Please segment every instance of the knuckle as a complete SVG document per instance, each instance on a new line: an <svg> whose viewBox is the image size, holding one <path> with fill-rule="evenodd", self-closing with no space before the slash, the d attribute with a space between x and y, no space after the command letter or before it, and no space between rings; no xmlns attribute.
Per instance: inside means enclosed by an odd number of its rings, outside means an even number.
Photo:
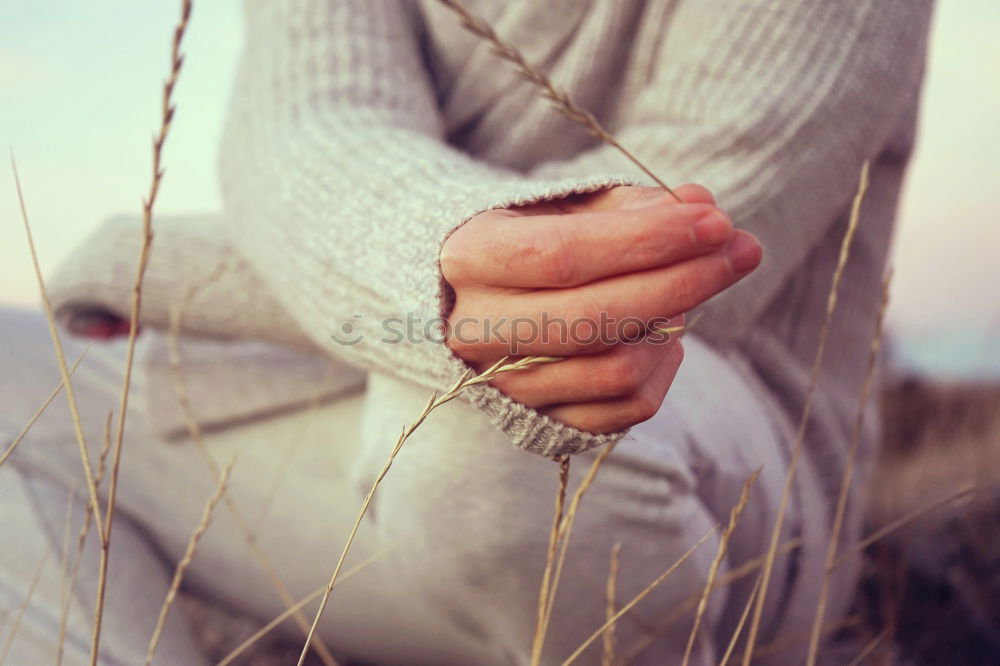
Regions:
<svg viewBox="0 0 1000 666"><path fill-rule="evenodd" d="M504 226L509 220L509 212L501 209L485 211L469 219L450 234L441 247L438 258L442 274L449 283L462 282L473 282L482 277L484 270L495 270L496 263L484 260L489 257L496 240L503 232Z"/></svg>
<svg viewBox="0 0 1000 666"><path fill-rule="evenodd" d="M561 352L568 355L574 355L597 351L606 348L609 342L601 328L602 314L603 310L600 303L593 299L586 288L573 291L571 300L561 312L559 317L552 320L550 331L553 340L558 339Z"/></svg>
<svg viewBox="0 0 1000 666"><path fill-rule="evenodd" d="M474 248L470 246L468 234L462 234L461 228L449 237L442 247L439 257L440 270L445 280L453 285L460 284L469 280L472 274L471 268L475 265L474 257L475 253Z"/></svg>
<svg viewBox="0 0 1000 666"><path fill-rule="evenodd" d="M701 294L701 281L696 274L694 267L681 267L677 274L669 291L670 301L667 305L669 311L688 310L699 304L702 299Z"/></svg>
<svg viewBox="0 0 1000 666"><path fill-rule="evenodd" d="M553 227L551 231L540 238L540 243L536 248L535 259L538 263L538 270L546 284L555 287L567 286L576 284L579 274L579 268L573 248L572 233L560 225Z"/></svg>
<svg viewBox="0 0 1000 666"><path fill-rule="evenodd" d="M571 351L568 347L570 337L565 320L557 317L547 321L543 319L540 323L539 330L541 341L550 343L562 347L567 347L562 351Z"/></svg>
<svg viewBox="0 0 1000 666"><path fill-rule="evenodd" d="M539 271L546 286L559 287L566 286L574 283L576 272L570 253L560 248L545 253L540 260Z"/></svg>
<svg viewBox="0 0 1000 666"><path fill-rule="evenodd" d="M669 236L664 234L662 224L650 225L637 224L629 230L630 238L628 251L634 257L636 262L644 266L653 266L658 264L670 246ZM642 219L642 215L649 215L638 212L633 212L637 219Z"/></svg>
<svg viewBox="0 0 1000 666"><path fill-rule="evenodd" d="M574 293L575 306L572 315L578 334L574 336L583 339L590 337L601 337L600 324L608 309L592 290L587 288L581 288Z"/></svg>
<svg viewBox="0 0 1000 666"><path fill-rule="evenodd" d="M462 318L453 315L449 320L448 332L444 343L454 355L465 361L473 363L481 361L488 352L482 339L470 327L462 324Z"/></svg>
<svg viewBox="0 0 1000 666"><path fill-rule="evenodd" d="M625 355L616 355L607 361L599 376L599 381L603 394L609 397L614 397L633 394L642 383L641 369L635 359Z"/></svg>
<svg viewBox="0 0 1000 666"><path fill-rule="evenodd" d="M660 402L650 396L643 394L637 394L628 402L627 415L628 421L633 425L649 420L657 413L660 407Z"/></svg>

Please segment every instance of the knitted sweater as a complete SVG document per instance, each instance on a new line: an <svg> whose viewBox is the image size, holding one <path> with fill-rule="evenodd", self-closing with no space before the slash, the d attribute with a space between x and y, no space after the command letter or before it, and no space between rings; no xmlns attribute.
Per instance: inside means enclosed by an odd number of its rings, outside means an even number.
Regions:
<svg viewBox="0 0 1000 666"><path fill-rule="evenodd" d="M185 329L190 334L272 342L302 352L300 367L313 366L316 353L352 366L441 390L468 368L442 344L418 339L386 344L383 321L411 316L423 324L447 313L449 294L438 267L439 248L453 230L478 212L624 184L651 184L631 163L559 114L435 0L246 0L246 43L221 152L220 170L226 210L221 218L158 220L142 315L145 325L160 326L189 283L213 277L186 306ZM759 271L705 305L696 332L716 346L748 358L790 416L800 409L847 213L863 159L873 160L871 184L844 284L807 450L836 485L873 325L897 196L911 147L932 0L661 0L555 0L544 2L467 2L539 66L663 179L674 184L692 181L708 186L738 225L756 234L766 251ZM59 314L68 325L95 309L125 314L140 234L120 220L103 228L68 260L50 284ZM583 451L621 436L596 436L560 424L486 386L466 393L520 448L546 455ZM211 419L262 413L302 397L288 382L229 382L217 368L247 363L235 352L233 360L216 360L199 404ZM360 343L334 344L331 333L346 331ZM182 100L179 113L196 112L197 100ZM297 373L291 360L272 371Z"/></svg>

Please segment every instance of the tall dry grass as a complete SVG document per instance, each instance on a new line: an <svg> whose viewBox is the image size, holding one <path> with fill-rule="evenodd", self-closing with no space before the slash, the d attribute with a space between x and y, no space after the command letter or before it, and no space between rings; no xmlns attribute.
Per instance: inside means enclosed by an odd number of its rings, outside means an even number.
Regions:
<svg viewBox="0 0 1000 666"><path fill-rule="evenodd" d="M889 299L890 273L883 282L881 302L877 316L855 420L852 429L849 449L844 469L830 534L824 568L823 577L814 620L807 657L807 666L815 666L818 655L822 627L824 623L829 592L839 550L841 536L860 446L865 415L867 411L877 369L877 365L882 342L884 317Z"/></svg>
<svg viewBox="0 0 1000 666"><path fill-rule="evenodd" d="M709 598L712 592L715 579L728 549L729 542L750 499L750 492L763 469L757 468L745 482L736 505L732 509L728 524L719 542L716 555L710 566L703 592L696 609L694 621L685 650L681 666L688 666L703 616L707 609Z"/></svg>
<svg viewBox="0 0 1000 666"><path fill-rule="evenodd" d="M326 607L361 523L379 486L385 477L402 447L407 440L435 409L455 399L468 387L487 382L503 373L521 370L540 364L555 362L562 359L547 357L529 357L510 362L508 357L504 357L478 375L473 376L471 368L458 379L452 387L442 395L432 394L423 410L413 423L403 428L393 448L373 482L361 506L324 593L300 654L297 666L303 665L322 615Z"/></svg>
<svg viewBox="0 0 1000 666"><path fill-rule="evenodd" d="M868 186L869 163L863 165L857 193L852 206L848 225L832 280L827 302L826 315L821 330L797 433L793 445L777 515L772 531L770 544L763 569L761 586L757 595L743 658L743 666L749 666L753 657L767 593L781 536L784 520L793 486L798 463L801 457L815 393L821 372L830 329L836 309L839 286L848 260L855 232L859 221L861 205Z"/></svg>
<svg viewBox="0 0 1000 666"><path fill-rule="evenodd" d="M188 544L181 558L176 567L165 599L162 605L151 637L148 646L144 666L151 666L169 612L177 595L187 570L190 565L201 538L207 530L211 521L215 508L226 492L230 476L236 461L235 455L222 471L215 491L206 503L200 520L191 534Z"/></svg>
<svg viewBox="0 0 1000 666"><path fill-rule="evenodd" d="M70 377L70 373L47 290L38 259L24 196L13 150L11 150L10 157L11 168L14 176L19 205L29 251L56 357L61 376L61 384L65 391L87 486L90 503L98 533L103 536L100 505L87 445L75 393ZM22 431L19 437L23 438L41 412L37 412Z"/></svg>
<svg viewBox="0 0 1000 666"><path fill-rule="evenodd" d="M169 75L163 89L161 123L153 145L153 172L148 193L143 202L142 244L132 291L129 334L123 384L114 432L108 427L96 474L91 465L70 379L80 360L70 369L66 363L38 263L16 165L12 160L24 224L63 380L0 458L4 463L39 416L62 388L66 392L80 452L90 505L79 534L75 562L68 561L68 538L64 566L67 588L72 586L90 525L94 526L102 547L90 664L97 665L112 526L144 276L153 242L153 210L164 173L160 163L175 111L172 96L184 61L179 50L191 16L191 0L182 0L180 18L173 34ZM806 399L768 552L719 577L729 540L749 499L749 490L756 476L749 478L724 530L704 588L681 604L667 619L670 623L693 611L694 619L682 664L690 660L712 591L756 572L758 577L721 662L724 666L734 653L743 629L749 626L743 659L744 666L769 648L757 648L761 617L776 556L799 547L799 542L780 543L780 534L812 404L811 399L820 375L831 320L835 312L838 289L849 254L867 182L867 163L861 177L828 299L827 320L821 332ZM302 666L310 646L315 646L327 664L336 664L331 654L316 638L316 629L336 584L359 568L340 574L363 516L405 442L435 409L458 397L468 387L491 380L501 373L524 370L538 364L560 362L556 357L533 357L515 360L504 358L479 375L465 374L443 395L432 395L421 414L403 429L362 504L329 582L300 601L292 600L243 521L245 540L267 571L288 609L230 653L221 663L228 664L257 640L317 597L322 598L310 627L299 617L306 639L297 663ZM861 414L867 401L881 334L880 322L875 334L852 447L835 516L822 593L809 637L809 663L813 665L819 653L820 639L826 628L843 624L841 618L825 623L825 604L831 573L842 561L936 509L992 487L994 483L965 488L920 506L893 520L842 553L838 553L846 493L852 482ZM605 143L612 146L672 195L671 189L599 124L595 117L579 105L481 19L471 14L458 0L438 0L455 12L468 31L487 42L498 56L509 63L565 116ZM560 460L559 487L543 578L540 586L536 632L530 651L532 664L539 664L574 522L584 494L614 447L603 449L566 507L569 459ZM719 530L716 526L631 601L617 607L614 592L619 569L617 549L613 551L606 595L606 621L562 663L571 664L594 642L603 638L603 662L612 663L616 658L615 623L667 579L702 543ZM228 472L209 465L218 485L178 567L150 644L146 663L150 664L164 620L216 505L224 501L235 518L241 513L224 492ZM109 495L103 519L99 491L109 453L111 457ZM887 636L880 632L853 659L859 663L869 656ZM193 440L200 440L200 426L188 403L189 430ZM174 352L182 314L179 308L171 323ZM177 380L178 399L184 407L186 396L182 378ZM623 654L625 663L643 651L641 644ZM60 645L65 635L65 609L59 625ZM3 654L18 628L15 622Z"/></svg>
<svg viewBox="0 0 1000 666"><path fill-rule="evenodd" d="M89 534L94 514L86 512L77 535L76 550L63 582L57 639L57 647L56 666L61 666L65 647L65 641L71 601L73 596L72 592L78 578L84 550ZM103 444L98 456L97 471L95 475L95 487L100 490L106 470L106 461L111 448L111 433L113 412L109 410L106 417L103 435Z"/></svg>
<svg viewBox="0 0 1000 666"><path fill-rule="evenodd" d="M632 153L616 140L614 136L603 127L593 114L575 102L568 92L555 86L546 73L526 60L517 48L500 38L488 22L470 12L460 0L438 0L445 6L454 12L467 30L489 44L494 54L513 65L518 74L537 88L543 96L547 98L558 112L579 125L600 141L615 148L663 189L679 201L681 200L670 187Z"/></svg>
<svg viewBox="0 0 1000 666"><path fill-rule="evenodd" d="M182 356L180 339L185 311L201 291L217 279L227 269L227 260L223 260L207 274L189 285L169 309L169 323L166 338L169 367L176 399L181 411L189 437L201 462L214 482L221 483L223 472L209 450L204 438L200 421L189 397L186 380L182 370ZM322 639L311 634L308 619L302 610L298 607L290 591L283 581L272 559L257 542L252 525L247 519L232 497L225 494L222 499L224 505L246 546L283 604L292 611L290 615L309 641L313 642L319 656L326 666L337 666L337 662L329 648Z"/></svg>
<svg viewBox="0 0 1000 666"><path fill-rule="evenodd" d="M726 666L729 660L734 653L743 629L749 617L759 591L762 580L762 576L758 575L750 594L749 594L743 610L725 651L720 661L719 666Z"/></svg>
<svg viewBox="0 0 1000 666"><path fill-rule="evenodd" d="M147 195L143 198L142 213L142 239L131 296L129 327L123 382L118 410L118 419L113 450L107 502L107 509L103 532L99 521L97 526L101 539L101 554L91 653L91 666L97 666L107 583L110 544L124 436L142 297L142 288L152 246L153 236L152 221L154 208L164 173L162 165L163 148L170 131L175 111L173 103L173 93L183 65L183 60L180 50L190 19L192 8L191 0L181 0L179 20L174 29L170 52L169 74L163 86L160 125L155 135L152 150L152 175Z"/></svg>
<svg viewBox="0 0 1000 666"><path fill-rule="evenodd" d="M719 527L715 526L707 532L661 574L647 585L643 590L624 605L586 639L562 662L562 666L568 666L576 660L587 648L633 608L659 586L665 582L696 550L718 531Z"/></svg>
<svg viewBox="0 0 1000 666"><path fill-rule="evenodd" d="M605 612L606 622L611 620L617 611L617 579L620 568L619 560L621 547L621 542L616 542L611 551L609 566L609 574L607 580L605 594ZM616 640L615 624L611 624L602 636L602 666L613 666L615 660Z"/></svg>
<svg viewBox="0 0 1000 666"><path fill-rule="evenodd" d="M500 38L487 22L471 13L459 0L438 0L445 6L455 12L464 27L473 34L489 43L496 56L514 65L517 72L540 91L562 115L579 124L599 140L614 147L676 199L680 200L671 188L605 130L591 113L577 104L567 92L556 87L544 72L527 61L515 47ZM314 634L358 529L379 485L405 442L415 429L421 425L430 412L453 399L470 386L489 381L500 373L527 369L536 364L558 362L560 357L525 357L512 363L505 357L479 375L473 376L470 371L458 380L452 388L442 396L432 395L423 411L410 426L405 427L363 502L314 619L309 638ZM539 618L531 653L531 664L538 664L551 609L549 598L555 591L547 589L551 561L549 561L539 595ZM550 543L559 541L560 522L557 517ZM309 649L308 637L296 666L302 666ZM683 332L684 327L656 328L659 333Z"/></svg>
<svg viewBox="0 0 1000 666"><path fill-rule="evenodd" d="M2 649L0 649L0 666L5 662L22 621L25 613L30 605L32 599L39 583L51 553L47 550L36 566L36 570L28 587L25 597L16 612Z"/></svg>
<svg viewBox="0 0 1000 666"><path fill-rule="evenodd" d="M20 431L0 455L0 466L6 463L30 430L62 390L65 384L65 380L60 380L59 384L55 387ZM78 367L86 355L86 350L69 369L67 375L71 377Z"/></svg>
<svg viewBox="0 0 1000 666"><path fill-rule="evenodd" d="M303 598L293 604L280 614L267 623L230 651L218 662L215 666L227 666L240 656L249 650L259 641L289 618L302 610L306 605L319 598L326 590L326 585L322 585ZM344 582L385 555L387 551L383 551L372 554L345 572L340 578L338 583Z"/></svg>

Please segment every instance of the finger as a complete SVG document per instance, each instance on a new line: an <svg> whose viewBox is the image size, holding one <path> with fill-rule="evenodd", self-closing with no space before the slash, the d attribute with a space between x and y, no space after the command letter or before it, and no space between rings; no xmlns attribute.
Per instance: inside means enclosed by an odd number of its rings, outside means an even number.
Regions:
<svg viewBox="0 0 1000 666"><path fill-rule="evenodd" d="M601 354L572 357L556 363L539 365L527 370L502 374L491 382L500 391L521 403L534 408L538 408L565 403L591 402L628 397L638 392L668 355L668 348L678 344L678 337L674 336L668 341L660 338L620 344Z"/></svg>
<svg viewBox="0 0 1000 666"><path fill-rule="evenodd" d="M477 359L508 354L562 356L599 353L619 342L618 332L634 327L660 326L664 320L692 309L746 276L761 260L761 248L751 234L740 231L723 250L664 268L621 276L570 289L501 294L495 293L467 294L457 303L454 314L461 327L454 341L449 340L449 345L460 357ZM499 312L513 313L504 318L495 319L486 327L474 312L492 313ZM480 337L470 338L469 332L480 332Z"/></svg>
<svg viewBox="0 0 1000 666"><path fill-rule="evenodd" d="M587 194L573 196L560 200L551 201L565 212L573 213L616 209L643 200L663 199L664 191L662 187L620 186ZM699 185L685 184L673 189L679 201L668 196L668 200L674 203L699 203L716 205L715 198L708 189Z"/></svg>
<svg viewBox="0 0 1000 666"><path fill-rule="evenodd" d="M683 359L683 348L680 342L667 346L663 361L656 368L652 376L633 395L623 398L585 403L566 404L545 408L538 410L553 419L581 430L597 434L607 434L621 431L651 418L657 413L675 377Z"/></svg>
<svg viewBox="0 0 1000 666"><path fill-rule="evenodd" d="M454 286L475 284L517 288L562 288L581 285L611 276L662 267L715 251L731 239L734 230L728 216L713 205L703 203L675 204L664 193L651 204L646 199L635 203L637 207L566 215L513 216L501 214L479 216L455 232L441 249L441 267L445 279Z"/></svg>

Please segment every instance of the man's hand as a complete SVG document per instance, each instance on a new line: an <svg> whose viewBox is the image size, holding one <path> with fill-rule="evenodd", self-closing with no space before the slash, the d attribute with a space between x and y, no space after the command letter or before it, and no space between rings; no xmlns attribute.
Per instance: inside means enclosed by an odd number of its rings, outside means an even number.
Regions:
<svg viewBox="0 0 1000 666"><path fill-rule="evenodd" d="M502 375L491 382L505 394L566 424L595 433L613 433L649 419L658 411L684 356L679 336L647 335L651 328L682 325L684 313L740 280L759 265L762 249L751 234L736 230L706 189L691 185L677 189L681 204L659 188L617 187L599 193L510 210L490 210L471 219L448 239L441 250L441 272L455 291L455 305L449 317L448 345L457 355L480 371L505 355L539 355L568 357L563 361Z"/></svg>

